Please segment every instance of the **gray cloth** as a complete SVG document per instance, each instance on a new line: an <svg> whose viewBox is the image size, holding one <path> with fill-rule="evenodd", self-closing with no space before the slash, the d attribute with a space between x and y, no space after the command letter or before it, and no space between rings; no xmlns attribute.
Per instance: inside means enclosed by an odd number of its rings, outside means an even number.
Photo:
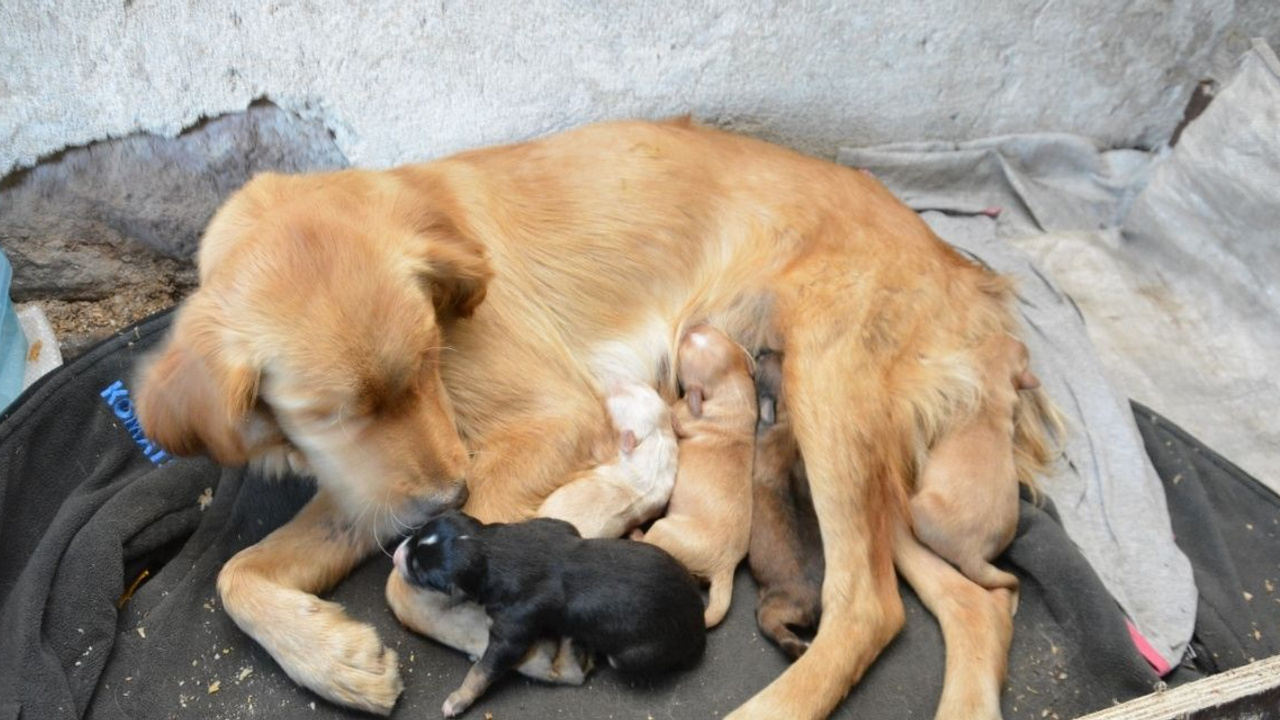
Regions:
<svg viewBox="0 0 1280 720"><path fill-rule="evenodd" d="M1280 412L1280 384L1275 373L1280 367L1280 59L1260 40L1245 57L1239 72L1196 121L1187 127L1171 155L1160 163L1123 223L1123 246L1118 250L1135 276L1131 282L1149 306L1167 313L1154 321L1151 332L1133 339L1123 326L1107 326L1108 344L1123 349L1128 360L1117 373L1134 396L1198 435L1280 493ZM1169 353L1171 342L1179 351Z"/></svg>
<svg viewBox="0 0 1280 720"><path fill-rule="evenodd" d="M1061 135L1003 137L958 145L914 144L840 152L840 162L869 170L929 221L941 237L989 266L1018 280L1018 299L1034 370L1069 421L1064 463L1042 485L1055 502L1065 528L1142 635L1170 666L1177 665L1191 640L1195 619L1197 591L1189 562L1174 541L1163 489L1144 450L1125 397L1113 389L1075 304L1019 250L996 237L1003 234L1096 227L1117 223L1133 196L1135 182L1148 162L1144 154L1128 151L1101 153L1088 141ZM1002 208L998 221L981 213L992 206Z"/></svg>

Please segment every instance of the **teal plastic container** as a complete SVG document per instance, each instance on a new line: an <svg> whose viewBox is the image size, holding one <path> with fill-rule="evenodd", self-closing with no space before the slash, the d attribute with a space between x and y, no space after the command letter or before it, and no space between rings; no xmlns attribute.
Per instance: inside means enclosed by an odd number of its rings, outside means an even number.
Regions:
<svg viewBox="0 0 1280 720"><path fill-rule="evenodd" d="M5 408L22 392L28 346L26 338L19 324L10 296L10 288L12 276L12 268L4 253L0 250L0 322L0 410Z"/></svg>

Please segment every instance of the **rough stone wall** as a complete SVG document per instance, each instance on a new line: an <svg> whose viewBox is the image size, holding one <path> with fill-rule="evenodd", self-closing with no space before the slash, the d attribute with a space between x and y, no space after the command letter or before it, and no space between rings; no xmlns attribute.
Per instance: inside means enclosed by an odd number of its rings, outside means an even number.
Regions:
<svg viewBox="0 0 1280 720"><path fill-rule="evenodd" d="M0 181L0 244L13 267L12 297L16 301L40 301L62 339L66 353L70 356L108 332L176 302L194 287L196 279L192 261L205 224L225 198L257 172L270 170L290 172L339 168L347 165L327 129L264 102L240 112L201 123L170 140L145 133L70 149Z"/></svg>
<svg viewBox="0 0 1280 720"><path fill-rule="evenodd" d="M1236 10L1223 0L1104 0L1000 2L977 0L839 3L654 0L634 3L591 3L558 1L405 3L391 0L352 3L231 0L192 3L71 0L57 3L1 2L0 175L67 147L143 130L171 137L200 119L242 109L260 97L307 117L320 117L353 164L378 166L427 158L479 144L522 139L593 119L685 113L830 157L841 144L859 146L902 140L959 140L1021 131L1063 131L1093 137L1110 146L1152 146L1167 138Z"/></svg>

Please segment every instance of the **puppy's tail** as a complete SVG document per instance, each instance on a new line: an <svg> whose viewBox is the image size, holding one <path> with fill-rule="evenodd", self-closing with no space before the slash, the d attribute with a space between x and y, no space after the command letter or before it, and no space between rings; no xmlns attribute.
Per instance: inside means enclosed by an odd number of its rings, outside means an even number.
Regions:
<svg viewBox="0 0 1280 720"><path fill-rule="evenodd" d="M704 614L704 621L707 628L711 628L719 624L725 617L731 604L734 576L734 567L718 573L711 578L709 592L709 602Z"/></svg>

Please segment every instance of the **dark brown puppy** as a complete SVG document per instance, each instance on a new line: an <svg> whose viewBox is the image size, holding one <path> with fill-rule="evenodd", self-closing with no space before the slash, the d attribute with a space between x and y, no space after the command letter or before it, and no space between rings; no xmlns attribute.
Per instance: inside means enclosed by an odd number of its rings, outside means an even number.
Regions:
<svg viewBox="0 0 1280 720"><path fill-rule="evenodd" d="M821 610L821 588L823 572L822 543L803 462L791 425L790 416L782 390L782 355L768 352L759 358L755 375L760 418L757 430L752 482L753 516L749 552L749 566L759 588L756 618L762 632L774 641L792 658L799 658L808 647L809 641L798 636L795 629L816 630Z"/></svg>

